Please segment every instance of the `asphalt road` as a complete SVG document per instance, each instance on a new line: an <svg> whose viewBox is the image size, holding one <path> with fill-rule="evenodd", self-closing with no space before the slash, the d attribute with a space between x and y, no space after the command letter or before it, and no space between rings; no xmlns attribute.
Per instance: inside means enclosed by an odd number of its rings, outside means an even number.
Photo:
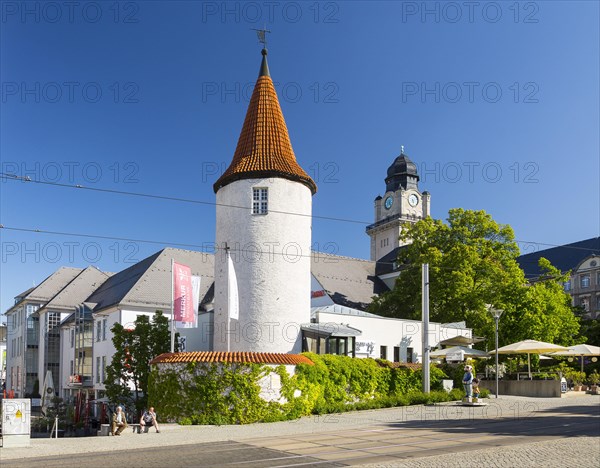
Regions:
<svg viewBox="0 0 600 468"><path fill-rule="evenodd" d="M600 437L600 408L587 405L572 405L563 408L541 409L524 415L516 414L510 417L452 420L437 417L430 421L425 418L403 421L399 420L332 431L255 438L238 441L225 441L91 453L2 461L2 468L15 467L83 467L94 466L155 467L237 467L242 468L308 466L324 467L382 463L388 465L418 460L428 456L443 455L448 459L464 459L465 453L523 444L570 439L580 436ZM563 448L555 456L569 458ZM591 453L589 459L594 465L598 454ZM517 459L513 465L509 459L506 465L493 466L519 466Z"/></svg>

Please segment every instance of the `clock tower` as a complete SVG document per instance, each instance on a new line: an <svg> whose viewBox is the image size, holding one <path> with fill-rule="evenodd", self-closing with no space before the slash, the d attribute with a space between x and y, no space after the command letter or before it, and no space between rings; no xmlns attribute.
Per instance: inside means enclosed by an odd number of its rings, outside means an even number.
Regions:
<svg viewBox="0 0 600 468"><path fill-rule="evenodd" d="M371 239L370 259L375 262L399 246L407 244L399 241L402 226L408 223L414 223L421 219L430 216L430 192L420 192L418 186L419 177L416 166L404 152L404 147L402 147L401 153L388 168L385 180L386 188L384 196L379 195L375 199L375 222L367 227L366 231Z"/></svg>

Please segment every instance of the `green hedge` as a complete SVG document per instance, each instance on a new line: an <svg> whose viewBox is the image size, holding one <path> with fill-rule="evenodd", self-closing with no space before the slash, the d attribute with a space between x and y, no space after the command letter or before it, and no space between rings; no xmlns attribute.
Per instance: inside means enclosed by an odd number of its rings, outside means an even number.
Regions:
<svg viewBox="0 0 600 468"><path fill-rule="evenodd" d="M251 364L234 364L218 366L213 363L189 363L182 369L159 372L155 366L151 372L149 384L149 401L165 419L186 424L240 424L295 419L305 415L330 413L457 400L462 398L462 390L455 390L449 394L442 390L441 380L447 375L435 366L431 366L430 378L432 393L426 394L421 393L422 383L421 372L405 368L396 368L386 361L352 358L344 356L304 353L315 365L298 364L294 376L288 374L284 366L273 368L265 365ZM260 396L259 379L275 371L280 376L282 385L281 394L288 402L266 402Z"/></svg>

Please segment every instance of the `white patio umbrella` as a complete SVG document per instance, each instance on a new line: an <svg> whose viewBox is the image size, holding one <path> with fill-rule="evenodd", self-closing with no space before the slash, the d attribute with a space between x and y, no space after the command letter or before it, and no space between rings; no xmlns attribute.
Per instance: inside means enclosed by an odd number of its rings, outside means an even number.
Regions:
<svg viewBox="0 0 600 468"><path fill-rule="evenodd" d="M498 348L497 352L500 354L528 354L528 375L531 380L531 375L530 354L539 354L553 352L564 351L568 350L568 348L550 343L533 340L525 340ZM488 353L491 354L495 354L497 350L493 350Z"/></svg>
<svg viewBox="0 0 600 468"><path fill-rule="evenodd" d="M434 358L438 358L445 357L450 354L455 354L461 352L463 353L464 357L490 358L490 356L484 351L479 350L461 346L455 346L449 348L441 349L430 353L430 357Z"/></svg>
<svg viewBox="0 0 600 468"><path fill-rule="evenodd" d="M581 365L581 370L583 373L583 356L600 356L600 347L586 344L578 344L580 345L575 345L568 348L564 351L560 351L552 353L552 355L563 356L576 356L580 357Z"/></svg>

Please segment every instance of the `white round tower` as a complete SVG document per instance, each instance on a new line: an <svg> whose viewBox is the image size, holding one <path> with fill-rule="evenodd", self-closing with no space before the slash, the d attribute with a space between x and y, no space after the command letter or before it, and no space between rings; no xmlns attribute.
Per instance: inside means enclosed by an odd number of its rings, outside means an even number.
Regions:
<svg viewBox="0 0 600 468"><path fill-rule="evenodd" d="M267 64L266 57L267 52L264 48L262 64L231 165L214 185L216 196L216 233L213 350L218 351L247 351L281 353L299 353L302 349L300 325L310 323L310 265L312 196L316 191L316 185L297 163ZM237 280L239 303L239 319L231 319L228 305L229 285L226 248L229 252Z"/></svg>

